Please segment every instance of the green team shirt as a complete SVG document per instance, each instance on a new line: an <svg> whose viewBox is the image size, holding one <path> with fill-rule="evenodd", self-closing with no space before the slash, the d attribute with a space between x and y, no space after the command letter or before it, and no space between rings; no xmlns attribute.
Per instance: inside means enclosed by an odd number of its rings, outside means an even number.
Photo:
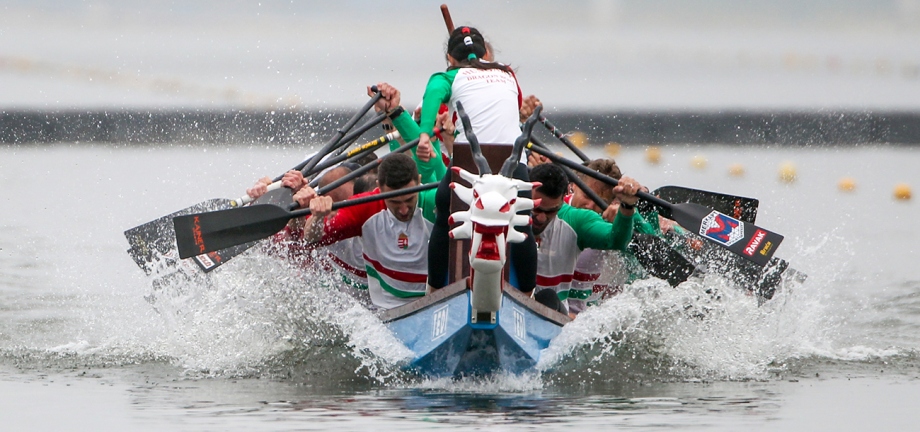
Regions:
<svg viewBox="0 0 920 432"><path fill-rule="evenodd" d="M432 140L432 147L435 154L428 162L423 162L419 160L416 152L417 146L411 149L412 156L415 161L422 179L422 183L426 183L434 181L440 181L447 172L447 168L444 164L440 147L440 143L436 140ZM404 141L410 142L418 138L423 130L432 131L433 127L426 129L422 129L411 117L405 110L397 118L392 120L394 126L400 134ZM400 145L398 141L392 141L390 144L390 151L397 149Z"/></svg>
<svg viewBox="0 0 920 432"><path fill-rule="evenodd" d="M577 246L583 250L587 248L602 250L613 250L626 251L631 240L634 227L634 217L624 217L619 212L612 223L607 222L597 213L591 210L576 208L564 202L558 213L557 217L563 220L577 233Z"/></svg>

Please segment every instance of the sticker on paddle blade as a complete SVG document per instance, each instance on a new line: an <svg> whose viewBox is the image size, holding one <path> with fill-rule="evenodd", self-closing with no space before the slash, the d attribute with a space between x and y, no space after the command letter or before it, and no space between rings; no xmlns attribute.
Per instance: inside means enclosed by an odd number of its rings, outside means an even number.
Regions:
<svg viewBox="0 0 920 432"><path fill-rule="evenodd" d="M716 211L713 211L702 219L699 234L727 246L731 246L744 238L744 227L742 223L736 219Z"/></svg>

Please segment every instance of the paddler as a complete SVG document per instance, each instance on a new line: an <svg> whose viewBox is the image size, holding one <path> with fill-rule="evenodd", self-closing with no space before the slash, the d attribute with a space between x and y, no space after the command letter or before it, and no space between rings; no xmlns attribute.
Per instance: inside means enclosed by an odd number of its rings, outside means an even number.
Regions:
<svg viewBox="0 0 920 432"><path fill-rule="evenodd" d="M614 197L619 200L620 206L612 222L605 221L598 212L577 208L563 202L569 183L566 173L560 166L553 164L541 164L531 170L530 179L543 184L532 192L534 200L540 199L540 205L533 210L533 229L538 247L537 286L535 298L548 306L554 307L562 313L568 313L567 302L579 254L586 249L625 251L632 237L635 209L638 198L634 195L642 187L637 181L624 175L616 187L608 188Z"/></svg>
<svg viewBox="0 0 920 432"><path fill-rule="evenodd" d="M370 299L376 307L387 309L405 304L425 294L426 286L428 253L427 244L434 217L434 189L414 194L401 196L340 209L331 217L333 199L328 196L318 196L311 187L306 186L295 193L294 198L302 208L310 208L312 215L305 221L301 239L308 244L327 245L353 237L360 237L364 246L364 256ZM370 192L357 195L354 198L408 188L433 180L421 178L413 158L401 153L392 153L383 158L377 173L377 188Z"/></svg>
<svg viewBox="0 0 920 432"><path fill-rule="evenodd" d="M507 65L487 60L486 56L489 51L483 35L473 27L461 26L452 31L448 40L446 56L449 66L447 71L433 74L430 78L425 90L420 117L420 127L423 132L420 136L419 156L423 150L432 148L430 136L425 132L434 129L441 105L446 104L449 110L448 114L452 119L457 101L461 102L472 124L473 130L481 143L512 145L520 135L520 119L523 97L513 70ZM448 256L450 203L450 176L445 175L439 185L437 197L438 211L429 246L428 283L432 289L443 288L448 282ZM524 242L509 244L511 262L514 267L518 282L517 288L526 293L532 293L536 283L536 248L531 229L527 226L518 229L528 236ZM522 159L513 176L518 179L528 181L526 160ZM465 134L458 130L455 142L466 143ZM520 194L529 198L529 191ZM526 98L532 101L536 98Z"/></svg>

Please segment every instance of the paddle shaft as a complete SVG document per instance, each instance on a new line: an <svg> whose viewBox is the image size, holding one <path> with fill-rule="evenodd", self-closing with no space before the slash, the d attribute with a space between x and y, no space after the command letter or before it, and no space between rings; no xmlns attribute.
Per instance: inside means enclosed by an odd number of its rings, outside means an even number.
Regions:
<svg viewBox="0 0 920 432"><path fill-rule="evenodd" d="M602 212L610 205L592 189L579 177L570 169L563 165L559 165L565 172L570 181L576 184L595 204L598 208ZM547 148L547 146L539 139L531 135L531 140L534 144L543 148Z"/></svg>
<svg viewBox="0 0 920 432"><path fill-rule="evenodd" d="M609 185L614 186L618 185L618 180L588 168L584 166L554 154L546 149L538 147L532 144L528 144L527 148L537 153L546 157L556 163L560 164L587 175ZM643 191L637 191L636 196L651 202L656 205L664 208L671 209L675 206L668 202L654 196Z"/></svg>
<svg viewBox="0 0 920 432"><path fill-rule="evenodd" d="M348 145L356 141L359 137L372 128L379 124L387 118L386 113L381 112L360 126L343 137L330 153L336 156L344 152ZM315 167L312 172L315 173L322 171L322 170Z"/></svg>
<svg viewBox="0 0 920 432"><path fill-rule="evenodd" d="M379 158L326 185L316 191L318 195L323 195L352 180L370 171L380 165L384 158ZM400 153L410 149L418 145L420 140L417 137L416 139L393 150L391 153ZM441 128L437 128L431 132L430 135L434 135L441 132ZM311 183L311 188L316 186Z"/></svg>
<svg viewBox="0 0 920 432"><path fill-rule="evenodd" d="M398 131L385 135L365 144L342 155L327 159L315 167L313 171L321 172L327 168L349 159L360 157L368 152L373 151L385 144L399 137ZM238 207L249 203L254 200L247 195L230 201L231 206ZM280 188L283 175L275 178L268 187L267 191L275 190ZM292 170L301 170L310 160L319 155L317 154L294 167ZM320 181L317 177L311 185L313 188Z"/></svg>
<svg viewBox="0 0 920 432"><path fill-rule="evenodd" d="M335 142L331 141L324 146L324 149L303 161L291 169L300 171L306 176L312 175L323 170L331 165L326 165L322 168L317 167L320 161L330 152L339 147L342 147L385 119L385 114L381 114L368 121L357 130L340 139L337 137ZM369 108L366 104L358 114L349 121L350 125L346 125L337 132L343 134L352 128L355 123L365 114ZM281 174L273 179L273 183L278 182L282 179L284 174ZM377 92L375 98L379 99L381 93ZM376 86L372 88L376 91ZM307 168L312 165L312 168Z"/></svg>
<svg viewBox="0 0 920 432"><path fill-rule="evenodd" d="M344 184L378 167L382 162L384 158L379 158L330 183L316 190L317 195L324 195ZM418 145L419 141L418 138L394 150L392 153L398 153L409 149Z"/></svg>
<svg viewBox="0 0 920 432"><path fill-rule="evenodd" d="M310 173L320 160L317 156L324 156L330 152L340 141L346 134L382 96L382 95L374 85L371 89L375 94L342 128L338 129L336 133L324 146L306 165L301 171Z"/></svg>
<svg viewBox="0 0 920 432"><path fill-rule="evenodd" d="M435 188L438 186L437 181L408 188L395 190L342 201L338 202L332 204L331 209L333 210L367 203L415 193ZM301 209L290 212L290 218L306 216L313 214L309 209Z"/></svg>
<svg viewBox="0 0 920 432"><path fill-rule="evenodd" d="M574 153L583 161L589 160L588 156L583 152L573 143L554 125L548 120L544 117L540 116L539 121L557 138L561 141Z"/></svg>
<svg viewBox="0 0 920 432"><path fill-rule="evenodd" d="M364 144L345 153L329 158L318 164L314 171L321 172L335 165L353 160L361 157L368 153L375 151L384 145L400 137L397 131L380 137L373 141ZM311 187L316 187L321 177L317 177L310 182Z"/></svg>

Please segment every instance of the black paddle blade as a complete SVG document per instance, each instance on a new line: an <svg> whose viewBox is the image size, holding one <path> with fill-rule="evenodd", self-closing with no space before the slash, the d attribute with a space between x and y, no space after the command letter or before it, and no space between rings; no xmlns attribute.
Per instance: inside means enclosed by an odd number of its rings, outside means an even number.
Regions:
<svg viewBox="0 0 920 432"><path fill-rule="evenodd" d="M253 247L258 241L250 242L192 257L193 260L204 273L209 273L233 258L243 253ZM290 205L293 201L292 197L293 193L291 189L287 188L281 188L268 192L253 202L253 205L262 204L273 204L284 207Z"/></svg>
<svg viewBox="0 0 920 432"><path fill-rule="evenodd" d="M168 265L167 261L176 260L175 239L176 237L172 221L176 216L226 209L232 208L230 199L211 199L186 208L133 228L129 229L124 232L130 247L127 251L136 264L148 275L156 272L158 265Z"/></svg>
<svg viewBox="0 0 920 432"><path fill-rule="evenodd" d="M180 258L188 258L266 238L282 230L292 216L287 209L272 204L261 204L246 207L203 213L179 216L173 219L175 233Z"/></svg>
<svg viewBox="0 0 920 432"><path fill-rule="evenodd" d="M783 239L782 235L767 230L750 223L729 216L707 207L692 203L672 204L671 211L674 220L683 227L701 236L705 239L720 245L734 253L755 263L762 267L768 263Z"/></svg>
<svg viewBox="0 0 920 432"><path fill-rule="evenodd" d="M662 186L651 193L670 203L693 203L709 207L720 212L746 222L755 223L759 203L758 199L737 196L677 186ZM646 201L640 201L640 206L653 206ZM639 210L644 212L648 209L643 208ZM669 215L662 214L665 218Z"/></svg>
<svg viewBox="0 0 920 432"><path fill-rule="evenodd" d="M696 267L690 260L674 249L662 238L652 235L637 233L633 233L632 241L629 245L629 250L648 273L658 278L666 280L673 288L686 280L695 272Z"/></svg>

